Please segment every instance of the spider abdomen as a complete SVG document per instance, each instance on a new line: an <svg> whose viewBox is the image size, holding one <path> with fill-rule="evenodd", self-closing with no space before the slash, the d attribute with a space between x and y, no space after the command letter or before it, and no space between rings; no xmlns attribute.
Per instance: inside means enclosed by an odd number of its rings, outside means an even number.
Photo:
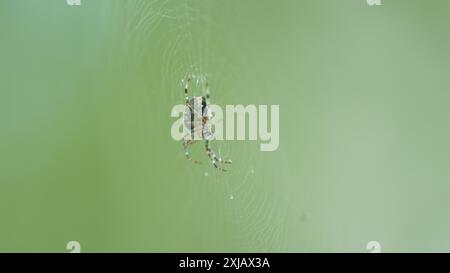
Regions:
<svg viewBox="0 0 450 273"><path fill-rule="evenodd" d="M201 96L197 96L195 97L191 97L189 100L184 113L184 125L189 133L190 131L191 138L196 139L209 139L212 135L209 129L209 123L208 108L205 97Z"/></svg>

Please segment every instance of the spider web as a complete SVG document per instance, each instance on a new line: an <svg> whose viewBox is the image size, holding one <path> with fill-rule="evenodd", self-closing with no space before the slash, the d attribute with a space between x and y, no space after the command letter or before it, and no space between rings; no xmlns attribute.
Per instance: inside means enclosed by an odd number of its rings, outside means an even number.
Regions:
<svg viewBox="0 0 450 273"><path fill-rule="evenodd" d="M189 74L195 77L189 91L189 96L201 94L201 87L207 80L211 91L211 103L220 105L223 109L226 104L242 92L238 84L239 68L226 58L226 43L213 34L218 32L220 25L211 15L213 1L201 1L136 0L113 2L123 11L125 26L123 32L127 34L125 46L143 66L157 67L157 76L149 75L148 85L151 85L150 81L158 81L165 93L162 105L182 104L184 100L182 81ZM259 151L259 142L249 141L213 141L212 146L217 155L225 159L233 159L232 166L224 165L230 172L223 173L215 169L209 162L205 153L192 154L198 159L203 159L204 165L194 165L186 160L181 145L173 142L181 148L173 156L177 162L177 166L191 164L187 168L197 183L212 196L216 197L217 202L216 207L220 207L224 210L221 214L237 234L232 243L233 249L244 251L280 251L282 247L283 224L286 216L280 209L279 198L274 198L274 191L260 182L266 180L260 172L263 167L262 157L265 155ZM161 63L151 63L156 57L149 52L149 47L142 44L147 41L152 45L151 50L160 54ZM170 109L157 108L161 111L169 113ZM203 143L195 145L203 147Z"/></svg>

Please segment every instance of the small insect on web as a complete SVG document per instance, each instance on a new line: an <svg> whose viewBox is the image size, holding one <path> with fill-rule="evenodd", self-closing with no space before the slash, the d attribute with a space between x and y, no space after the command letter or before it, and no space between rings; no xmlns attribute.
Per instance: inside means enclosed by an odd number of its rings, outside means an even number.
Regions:
<svg viewBox="0 0 450 273"><path fill-rule="evenodd" d="M224 160L216 155L211 146L211 142L213 138L212 128L210 122L211 118L211 114L207 107L210 105L210 95L208 83L205 80L203 87L203 96L195 96L189 97L188 93L190 81L196 77L189 74L183 82L184 86L185 101L184 124L185 128L189 131L183 138L183 145L186 158L191 161L197 164L201 162L192 158L189 153L189 146L196 143L197 140L205 140L205 150L213 166L217 169L223 171L228 171L222 167L221 164L231 164L232 160Z"/></svg>

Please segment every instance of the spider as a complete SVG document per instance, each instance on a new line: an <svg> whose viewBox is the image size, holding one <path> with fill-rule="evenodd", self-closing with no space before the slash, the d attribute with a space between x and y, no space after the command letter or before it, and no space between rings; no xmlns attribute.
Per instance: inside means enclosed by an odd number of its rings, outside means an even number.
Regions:
<svg viewBox="0 0 450 273"><path fill-rule="evenodd" d="M205 140L205 150L213 166L217 169L225 172L227 170L218 165L222 163L227 164L231 164L232 160L223 160L215 154L210 144L213 138L213 134L211 130L211 123L210 125L211 114L208 109L210 95L207 81L204 85L204 96L197 96L189 97L188 94L189 85L193 77L189 74L184 82L185 103L186 107L184 114L184 125L190 132L184 136L183 141L184 152L187 159L197 164L201 164L201 162L191 158L189 152L189 145L195 144L197 140Z"/></svg>

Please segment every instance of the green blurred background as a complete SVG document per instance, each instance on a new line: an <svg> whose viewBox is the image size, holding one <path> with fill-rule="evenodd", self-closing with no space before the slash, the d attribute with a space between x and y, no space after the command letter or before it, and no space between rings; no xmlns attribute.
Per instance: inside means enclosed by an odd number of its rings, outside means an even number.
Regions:
<svg viewBox="0 0 450 273"><path fill-rule="evenodd" d="M80 241L82 252L219 252L368 252L365 245L372 240L380 242L383 252L416 251L450 251L450 144L449 108L450 68L450 2L446 0L382 0L382 6L368 6L365 0L192 0L81 0L81 6L68 6L65 0L0 0L0 251L66 252L67 241ZM183 103L181 80L188 73L206 76L211 87L212 101L216 104L280 104L280 148L274 152L260 152L258 141L215 141L215 151L235 162L227 173L218 172L209 163L200 143L191 152L204 164L195 165L185 160L182 145L170 137L172 105ZM193 85L192 93L201 91Z"/></svg>

